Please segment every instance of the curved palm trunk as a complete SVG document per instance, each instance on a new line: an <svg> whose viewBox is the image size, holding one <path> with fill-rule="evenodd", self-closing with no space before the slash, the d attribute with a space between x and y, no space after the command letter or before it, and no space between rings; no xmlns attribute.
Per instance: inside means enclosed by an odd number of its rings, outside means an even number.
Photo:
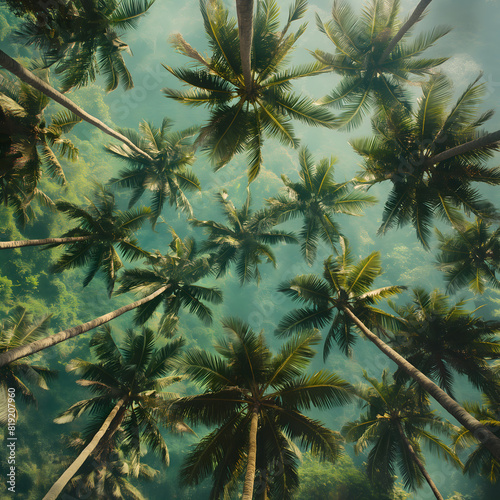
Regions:
<svg viewBox="0 0 500 500"><path fill-rule="evenodd" d="M48 492L43 498L43 500L55 500L59 495L67 484L83 464L98 445L116 416L118 412L125 402L125 398L121 398L117 403L106 419L101 427L90 442L75 460L66 470L54 484Z"/></svg>
<svg viewBox="0 0 500 500"><path fill-rule="evenodd" d="M253 8L254 4L253 0L236 0L236 4L238 23L238 27L240 46L240 55L246 93L250 93L252 89L251 60L251 53L253 33Z"/></svg>
<svg viewBox="0 0 500 500"><path fill-rule="evenodd" d="M252 500L256 469L257 443L257 433L258 425L259 409L256 405L252 411L249 441L249 446L247 467L242 495L242 500Z"/></svg>
<svg viewBox="0 0 500 500"><path fill-rule="evenodd" d="M382 64L387 58L392 51L393 51L397 44L403 37L410 28L419 21L421 16L426 8L431 2L433 0L421 0L407 21L400 29L397 34L393 37L391 41L383 53L379 61L379 64Z"/></svg>
<svg viewBox="0 0 500 500"><path fill-rule="evenodd" d="M426 165L433 165L437 163L445 160L454 156L466 153L472 150L480 148L500 141L500 129L499 131L493 132L479 138L449 149L432 157L426 161Z"/></svg>
<svg viewBox="0 0 500 500"><path fill-rule="evenodd" d="M87 236L70 237L58 238L50 238L42 239L28 240L12 241L0 242L0 249L10 249L22 247L55 244L62 244L84 241L89 239L93 237L89 235Z"/></svg>
<svg viewBox="0 0 500 500"><path fill-rule="evenodd" d="M417 455L412 445L404 432L404 431L399 420L396 420L396 423L400 436L405 444L413 460L417 465L426 480L433 492L437 500L444 500L437 487L429 475L423 464Z"/></svg>
<svg viewBox="0 0 500 500"><path fill-rule="evenodd" d="M24 357L35 353L91 330L108 322L135 308L152 300L169 288L170 285L166 285L153 293L143 298L90 321L52 335L43 339L38 340L26 345L14 348L0 354L0 367Z"/></svg>
<svg viewBox="0 0 500 500"><path fill-rule="evenodd" d="M152 161L152 159L147 153L143 151L134 144L125 136L114 130L101 121L89 114L51 86L36 76L30 71L17 62L0 49L0 65L16 76L21 80L49 97L69 110L73 113L92 125L98 128L105 133L124 143L137 153L147 158Z"/></svg>
<svg viewBox="0 0 500 500"><path fill-rule="evenodd" d="M366 336L374 344L413 379L425 390L449 413L475 436L492 454L495 458L500 459L500 439L495 436L491 431L471 415L444 391L431 380L368 329L360 319L353 313L349 307L343 305L343 310Z"/></svg>

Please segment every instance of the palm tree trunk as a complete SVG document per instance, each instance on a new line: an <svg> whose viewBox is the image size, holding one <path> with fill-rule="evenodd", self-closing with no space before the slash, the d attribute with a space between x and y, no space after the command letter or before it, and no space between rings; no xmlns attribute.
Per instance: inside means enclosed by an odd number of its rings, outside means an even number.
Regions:
<svg viewBox="0 0 500 500"><path fill-rule="evenodd" d="M433 492L437 500L444 500L437 487L429 475L423 464L417 455L412 445L404 432L404 431L399 420L396 420L396 423L400 436L405 444L413 460L417 465Z"/></svg>
<svg viewBox="0 0 500 500"><path fill-rule="evenodd" d="M383 63L394 49L399 41L400 41L409 29L420 20L421 16L426 8L432 0L421 0L407 21L400 29L397 34L393 37L391 41L383 53L379 61L379 65Z"/></svg>
<svg viewBox="0 0 500 500"><path fill-rule="evenodd" d="M353 313L349 307L343 305L343 310L366 336L374 344L412 378L425 390L449 413L475 436L492 454L495 458L500 460L500 439L495 436L491 431L471 415L444 391L420 371L368 329L360 319Z"/></svg>
<svg viewBox="0 0 500 500"><path fill-rule="evenodd" d="M43 498L43 500L55 500L59 495L67 484L83 464L98 445L118 412L125 402L125 398L121 398L117 403L106 419L101 427L90 442L75 460L66 470L54 484L48 492Z"/></svg>
<svg viewBox="0 0 500 500"><path fill-rule="evenodd" d="M253 10L254 4L253 0L236 0L237 15L238 21L238 28L240 44L240 52L242 71L244 79L245 91L249 94L252 89L251 62L251 53L253 33Z"/></svg>
<svg viewBox="0 0 500 500"><path fill-rule="evenodd" d="M88 322L57 333L43 339L38 340L26 345L14 348L0 354L0 367L24 357L35 353L91 330L108 322L135 308L152 300L169 288L171 285L166 285L157 290L153 293L141 299L113 311Z"/></svg>
<svg viewBox="0 0 500 500"><path fill-rule="evenodd" d="M242 500L252 500L253 496L254 483L255 479L256 467L257 443L257 435L259 411L258 406L254 406L252 413L250 430L248 458L243 490L242 495Z"/></svg>
<svg viewBox="0 0 500 500"><path fill-rule="evenodd" d="M483 147L500 141L500 129L499 131L493 132L479 138L460 145L449 149L432 157L425 162L427 166L433 165L437 163L445 160L454 156L466 153L472 150L481 148Z"/></svg>
<svg viewBox="0 0 500 500"><path fill-rule="evenodd" d="M66 108L87 122L95 126L105 133L118 140L124 143L137 153L152 161L152 159L147 153L143 151L134 144L125 136L114 130L101 121L89 114L51 86L36 76L0 49L0 65L26 83L38 90Z"/></svg>
<svg viewBox="0 0 500 500"><path fill-rule="evenodd" d="M58 238L50 238L42 239L28 240L12 241L0 242L0 249L10 249L22 247L54 244L62 244L83 241L90 239L92 236L89 235L85 236L68 237Z"/></svg>

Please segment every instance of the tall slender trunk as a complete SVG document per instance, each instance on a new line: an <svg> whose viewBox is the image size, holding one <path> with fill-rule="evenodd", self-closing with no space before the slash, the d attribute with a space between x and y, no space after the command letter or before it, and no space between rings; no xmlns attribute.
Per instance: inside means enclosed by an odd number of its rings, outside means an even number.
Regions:
<svg viewBox="0 0 500 500"><path fill-rule="evenodd" d="M410 28L420 20L421 16L426 8L431 2L433 0L421 0L407 21L400 29L397 34L393 37L391 41L383 53L379 61L379 65L383 63L394 49L399 41L400 41Z"/></svg>
<svg viewBox="0 0 500 500"><path fill-rule="evenodd" d="M495 132L490 133L482 137L454 147L447 150L432 157L426 161L426 165L433 165L437 163L458 155L466 153L472 150L481 148L483 147L500 141L500 130Z"/></svg>
<svg viewBox="0 0 500 500"><path fill-rule="evenodd" d="M125 402L125 398L121 398L117 403L91 441L74 461L66 470L54 484L43 498L43 500L55 500L59 495L67 484L83 464L98 445L120 409Z"/></svg>
<svg viewBox="0 0 500 500"><path fill-rule="evenodd" d="M88 239L92 238L91 234L86 236L65 237L61 238L52 238L40 239L28 240L12 241L0 242L0 249L10 249L22 247L55 244L59 244L70 243L88 240Z"/></svg>
<svg viewBox="0 0 500 500"><path fill-rule="evenodd" d="M253 33L253 10L254 4L253 0L236 0L237 15L238 21L238 27L240 46L240 52L242 71L244 79L245 91L250 94L252 87L251 62L251 53Z"/></svg>
<svg viewBox="0 0 500 500"><path fill-rule="evenodd" d="M38 340L23 346L14 348L0 354L0 367L24 357L35 353L91 330L108 322L135 308L152 300L169 288L171 285L166 285L157 290L153 293L143 298L83 324L71 328L52 335L43 339Z"/></svg>
<svg viewBox="0 0 500 500"><path fill-rule="evenodd" d="M444 391L431 380L367 328L361 320L353 313L349 307L344 306L343 310L366 336L374 344L412 378L424 389L449 413L475 436L492 454L496 458L500 460L500 439L495 436L491 431L471 415Z"/></svg>
<svg viewBox="0 0 500 500"><path fill-rule="evenodd" d="M405 444L413 460L417 465L433 492L437 500L444 500L442 496L437 488L435 484L429 475L423 464L417 455L411 443L405 433L399 420L396 420L396 425L398 429L400 436Z"/></svg>
<svg viewBox="0 0 500 500"><path fill-rule="evenodd" d="M252 500L253 496L254 485L256 470L257 440L257 435L259 411L258 405L253 407L250 428L249 445L247 467L242 495L242 500Z"/></svg>
<svg viewBox="0 0 500 500"><path fill-rule="evenodd" d="M124 143L137 153L152 161L150 156L139 148L125 136L114 130L101 121L89 114L51 86L39 78L0 49L0 65L29 85L38 90L66 108L87 122L95 126L105 133L118 140Z"/></svg>

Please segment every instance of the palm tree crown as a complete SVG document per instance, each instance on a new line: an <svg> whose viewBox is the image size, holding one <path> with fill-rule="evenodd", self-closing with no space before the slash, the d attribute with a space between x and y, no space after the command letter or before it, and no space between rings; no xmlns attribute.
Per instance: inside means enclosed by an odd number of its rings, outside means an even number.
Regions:
<svg viewBox="0 0 500 500"><path fill-rule="evenodd" d="M263 258L276 267L276 259L268 244L287 243L296 243L297 241L293 235L289 233L270 229L262 219L265 215L261 212L253 213L250 208L250 192L248 192L247 199L242 208L237 210L229 199L225 189L217 198L229 222L228 226L212 221L190 220L195 226L205 228L208 233L208 240L202 245L207 252L213 252L214 263L217 267L217 277L223 276L232 262L236 262L236 269L241 285L255 278L257 282L261 279L258 267Z"/></svg>
<svg viewBox="0 0 500 500"><path fill-rule="evenodd" d="M0 203L12 205L19 222L25 225L34 215L30 207L31 200L35 198L47 205L53 205L52 201L37 187L42 175L42 167L54 179L61 184L67 183L63 169L52 148L57 147L60 155L75 161L78 155L78 149L62 135L82 120L70 112L60 112L51 117L51 123L47 125L44 113L51 100L48 97L24 83L0 76L0 116L3 128L0 141ZM44 80L48 82L48 72L39 73Z"/></svg>
<svg viewBox="0 0 500 500"><path fill-rule="evenodd" d="M283 222L291 218L303 217L304 221L300 234L302 242L301 251L306 261L311 266L316 256L319 238L329 245L330 249L334 249L341 233L339 227L332 218L333 214L361 215L363 208L370 204L375 203L376 199L359 190L352 190L353 181L337 184L333 179L335 158L324 158L315 164L312 156L306 147L299 152L300 170L299 174L300 182L292 182L285 174L281 177L286 189L285 193L267 200L270 210L270 214L277 217L278 222Z"/></svg>
<svg viewBox="0 0 500 500"><path fill-rule="evenodd" d="M131 52L129 46L120 39L116 30L126 30L136 27L140 17L145 14L154 2L154 0L75 0L77 1L56 4L41 24L35 17L27 17L17 33L19 37L25 44L33 44L43 51L45 65L55 65L55 72L60 75L60 83L62 92L83 86L94 81L98 72L104 75L106 92L114 90L121 81L126 90L133 87L132 77L126 66L122 55L123 51Z"/></svg>
<svg viewBox="0 0 500 500"><path fill-rule="evenodd" d="M181 81L191 86L191 90L179 91L168 88L164 89L166 96L190 105L207 105L211 110L209 121L202 129L199 139L209 150L211 156L218 168L222 167L237 153L248 151L248 177L250 183L258 174L262 164L262 147L264 133L292 147L296 147L298 143L291 124L292 117L310 125L332 127L335 121L332 115L323 108L316 106L311 99L294 94L291 90L291 80L320 73L323 65L316 63L289 69L285 67L286 58L305 29L305 24L294 33L287 33L291 23L302 18L306 10L307 0L296 0L289 12L287 23L283 29L279 31L279 10L276 0L266 0L258 2L253 28L251 59L252 80L250 85L245 84L242 68L238 30L235 20L230 18L221 0L200 0L200 7L212 52L211 59L206 59L194 49L179 35L173 40L177 50L194 60L198 69L174 69L165 65L167 70Z"/></svg>
<svg viewBox="0 0 500 500"><path fill-rule="evenodd" d="M323 355L325 360L331 351L334 340L345 354L349 354L356 337L352 334L353 321L343 308L348 308L362 321L377 327L393 326L396 322L396 318L373 305L383 299L401 292L405 288L400 286L389 286L376 289L372 289L373 280L382 274L380 252L373 252L367 257L356 262L351 253L347 241L340 238L342 253L335 257L331 256L325 260L323 278L313 274L297 276L281 284L278 290L295 300L309 305L305 308L298 309L285 316L278 325L277 334L284 335L306 328L316 328L321 329L330 324L330 328L325 340Z"/></svg>
<svg viewBox="0 0 500 500"><path fill-rule="evenodd" d="M448 297L436 290L430 293L421 288L413 289L413 299L410 304L400 307L393 306L401 319L393 347L409 362L436 382L453 397L453 372L467 376L472 384L483 391L494 390L498 383L494 381L494 374L488 362L500 358L500 340L498 336L500 321L486 321L464 308L465 302L460 301L453 305L449 304ZM396 374L398 381L407 378L403 371L399 370Z"/></svg>
<svg viewBox="0 0 500 500"><path fill-rule="evenodd" d="M442 457L456 464L460 463L456 454L438 438L425 428L451 436L452 425L438 417L431 409L429 400L419 398L414 389L399 383L390 383L388 371L382 373L382 381L369 377L364 371L364 377L370 386L361 386L356 388L356 394L360 399L365 410L358 420L346 424L341 431L348 441L354 441L356 454L362 452L369 446L373 446L368 454L367 469L369 477L389 484L393 484L397 464L406 487L413 490L422 485L423 479L427 479L420 442L427 444L432 451L436 452ZM443 499L438 493L437 498Z"/></svg>
<svg viewBox="0 0 500 500"><path fill-rule="evenodd" d="M371 0L364 9L361 17L356 17L349 4L343 1L335 0L332 11L333 19L324 24L317 15L317 26L335 46L335 53L331 54L319 49L314 52L314 56L328 68L343 76L342 81L330 94L318 101L322 104L333 106L342 110L338 125L347 130L359 126L367 112L375 105L380 108L389 108L396 105L408 105L407 100L402 84L407 83L411 74L421 76L430 73L432 69L445 62L448 58L420 58L421 53L450 31L445 27L438 27L427 33L422 33L413 41L407 40L410 34L408 30L387 57L383 56L391 41L401 27L399 16L400 0Z"/></svg>
<svg viewBox="0 0 500 500"><path fill-rule="evenodd" d="M441 252L438 257L438 268L444 272L448 292L454 292L463 287L468 287L472 292L482 294L487 286L491 286L495 288L500 288L500 283L495 274L500 271L500 228L490 232L490 224L482 219L476 218L475 223L465 223L458 229L454 235L446 236L436 230L439 243L439 248Z"/></svg>
<svg viewBox="0 0 500 500"><path fill-rule="evenodd" d="M298 460L297 452L291 441L296 440L323 458L334 459L341 450L338 434L327 429L319 422L303 415L300 411L312 408L327 408L346 403L350 398L350 385L331 373L323 370L312 375L304 375L304 371L314 354L312 347L321 339L314 331L303 332L287 342L274 357L266 344L263 334L254 333L248 325L237 319L228 319L223 321L227 336L214 345L220 356L215 356L206 351L192 350L185 355L182 365L186 373L205 388L204 394L182 398L174 402L171 410L174 415L197 424L216 426L186 458L181 474L182 481L187 484L197 484L208 475L212 474L213 484L211 499L221 498L232 490L245 468L253 470L252 483L256 472L261 481L255 486L255 492L264 498L289 499L298 482L297 473ZM272 470L282 471L274 476L268 474ZM249 496L243 498L252 498L252 487ZM252 469L251 455L254 461Z"/></svg>
<svg viewBox="0 0 500 500"><path fill-rule="evenodd" d="M146 191L150 191L152 195L152 219L153 225L161 214L164 204L168 198L169 203L193 215L191 206L183 190L201 190L200 181L188 167L193 164L195 159L191 139L198 130L197 126L178 132L171 132L172 121L165 117L160 128L146 122L139 124L140 134L130 129L117 129L142 150L148 154L148 158L132 150L126 145L109 145L105 148L115 156L127 163L130 167L120 172L118 178L109 180L111 184L132 189L129 207L133 206Z"/></svg>
<svg viewBox="0 0 500 500"><path fill-rule="evenodd" d="M432 159L436 154L485 134L477 130L493 113L489 111L477 117L477 107L484 92L484 84L477 84L477 80L470 85L451 108L447 110L452 97L452 82L443 75L436 75L423 86L423 93L413 114L401 107L374 119L372 125L375 134L374 138L351 141L353 149L365 159L364 170L359 177L362 182L371 185L388 180L392 182L393 186L385 205L379 233L384 233L391 227L412 224L416 230L417 237L427 249L432 219L437 216L458 226L463 222L458 209L462 209L468 214L473 213L480 217L491 217L494 212L492 204L482 198L477 190L471 187L471 183L480 182L496 185L500 183L500 168L491 168L484 165L485 160L491 157L497 146L495 142L467 151L435 164Z"/></svg>

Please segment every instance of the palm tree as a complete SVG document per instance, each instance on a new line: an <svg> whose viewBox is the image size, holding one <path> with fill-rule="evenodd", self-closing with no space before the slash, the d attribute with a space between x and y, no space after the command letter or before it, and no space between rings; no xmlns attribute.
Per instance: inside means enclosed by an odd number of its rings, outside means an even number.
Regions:
<svg viewBox="0 0 500 500"><path fill-rule="evenodd" d="M490 366L489 361L500 359L500 340L497 335L500 330L500 321L486 321L463 308L466 301L460 301L453 305L449 304L448 297L436 290L430 293L421 288L413 289L413 301L402 307L393 306L399 317L401 324L393 344L394 349L412 364L434 381L453 397L453 372L466 376L473 385L484 392L498 390L498 383ZM394 377L398 382L408 380L408 375L400 368Z"/></svg>
<svg viewBox="0 0 500 500"><path fill-rule="evenodd" d="M211 311L203 301L207 301L218 304L222 302L222 293L217 289L194 284L212 272L210 260L207 256L198 256L195 243L192 239L181 240L173 231L174 238L170 246L172 250L171 254L163 255L158 252L149 256L147 262L151 269L128 269L123 273L118 294L132 291L142 293L144 297L92 320L23 346L17 347L0 354L0 367L26 356L47 348L103 325L129 311L137 309L136 323L143 324L152 316L157 308L163 303L165 312L164 320L167 326L174 323L180 308L187 308L205 322L210 323L212 316Z"/></svg>
<svg viewBox="0 0 500 500"><path fill-rule="evenodd" d="M408 107L408 101L402 84L408 83L411 75L423 76L430 73L435 68L445 62L448 58L437 58L427 59L419 57L422 53L450 31L448 27L438 27L427 33L422 33L413 41L408 40L410 26L406 23L403 27L399 19L400 0L373 0L364 8L362 17L357 18L348 3L335 0L332 11L333 19L324 24L317 15L316 19L318 28L336 46L334 55L318 49L312 54L330 70L340 74L343 78L337 87L327 96L321 99L318 103L342 109L337 125L346 130L359 126L367 112L375 106L382 109L402 105ZM424 9L430 1L420 2L408 23L413 24L419 20Z"/></svg>
<svg viewBox="0 0 500 500"><path fill-rule="evenodd" d="M448 112L447 108L452 98L452 84L444 75L435 75L423 87L423 96L413 114L402 108L390 110L387 115L375 118L372 122L375 137L368 139L355 140L351 143L356 152L365 158L364 170L359 177L361 182L370 185L390 180L393 186L386 202L379 232L383 234L390 228L411 223L416 229L417 237L425 247L429 248L430 226L435 215L457 226L464 224L459 209L483 218L493 217L494 212L492 204L482 198L477 190L470 186L474 181L495 185L500 184L500 168L490 168L484 165L485 160L490 157L497 148L497 143L490 143L436 163L434 159L443 151L485 135L477 129L493 115L489 111L477 117L477 106L484 91L484 85L473 81Z"/></svg>
<svg viewBox="0 0 500 500"><path fill-rule="evenodd" d="M20 80L34 88L63 106L78 117L96 127L105 133L125 143L132 149L138 153L149 157L149 155L141 150L127 138L93 116L89 114L82 109L65 96L28 70L0 49L0 66L19 78Z"/></svg>
<svg viewBox="0 0 500 500"><path fill-rule="evenodd" d="M126 136L139 148L148 153L148 157L138 154L127 146L108 145L106 149L111 153L128 164L130 168L120 171L118 179L111 179L110 183L133 190L128 208L134 205L147 189L152 192L152 219L154 224L160 215L167 197L170 204L187 212L191 216L193 215L191 206L185 195L183 190L201 190L200 182L191 170L186 168L195 161L191 138L198 131L198 127L192 127L180 132L171 132L172 121L165 117L160 128L144 121L139 126L141 134L129 129L117 129Z"/></svg>
<svg viewBox="0 0 500 500"><path fill-rule="evenodd" d="M200 7L212 54L210 59L205 58L185 41L180 34L173 38L177 50L194 60L197 67L193 69L175 69L165 66L167 70L181 81L191 86L190 90L182 91L167 88L163 91L169 97L189 105L206 105L212 110L208 122L201 130L198 140L207 147L217 169L222 167L237 153L248 151L248 178L250 183L257 177L262 164L262 146L265 134L293 147L299 145L291 124L292 117L310 125L332 127L336 121L328 111L315 105L311 99L297 95L291 91L291 82L295 79L322 73L322 64L315 63L289 69L285 67L286 58L305 29L305 24L294 33L288 33L291 23L302 18L306 10L307 0L296 0L291 9L285 26L280 32L278 23L279 9L275 0L258 2L256 15L253 21L253 38L248 36L248 15L240 33L234 20L230 17L221 0L200 0ZM244 68L248 64L249 51L244 49L240 55L240 34L246 41L241 40L242 49L252 42L250 75ZM249 7L247 14L251 12L251 2L239 2L238 7L239 19L241 12L241 4L247 3Z"/></svg>
<svg viewBox="0 0 500 500"><path fill-rule="evenodd" d="M73 228L58 238L53 238L0 242L0 249L4 249L43 245L49 248L67 244L67 249L50 268L54 272L61 272L68 269L84 266L88 266L88 271L83 282L84 287L90 283L98 271L102 269L107 285L108 294L112 294L118 271L124 266L115 245L128 260L136 260L142 257L148 257L149 253L140 248L134 234L151 215L151 210L145 206L135 210L121 211L116 208L115 196L107 189L101 186L97 186L92 200L86 197L88 207L82 208L72 203L62 201L56 202L56 208L71 219L79 221L79 225Z"/></svg>
<svg viewBox="0 0 500 500"><path fill-rule="evenodd" d="M332 460L337 457L341 449L338 433L325 428L320 422L305 416L299 411L313 408L328 408L348 402L350 398L350 385L326 370L305 376L304 371L314 354L313 346L321 339L315 331L303 332L281 347L274 357L266 344L263 333L257 334L244 322L235 318L222 321L228 336L214 345L220 357L203 350L192 350L186 354L181 366L186 375L206 389L204 393L179 399L169 409L174 416L192 423L218 427L205 437L186 458L181 473L182 483L196 485L207 476L212 475L213 485L210 498L226 498L236 486L236 482L246 469L242 500L251 500L254 490L263 498L288 499L298 484L297 470L298 458L291 441L296 440L322 458ZM272 478L269 473L272 469L281 471ZM261 482L255 478L258 470Z"/></svg>
<svg viewBox="0 0 500 500"><path fill-rule="evenodd" d="M342 231L332 218L333 214L361 215L363 208L370 204L375 203L376 199L359 190L352 190L353 182L349 181L339 184L334 181L334 164L336 160L324 158L315 164L314 159L306 147L299 151L300 177L300 182L292 182L285 174L281 176L286 189L285 193L267 200L271 214L277 217L278 222L283 222L291 218L303 217L304 221L300 235L302 241L301 251L307 263L311 266L314 261L317 253L318 239L320 238L334 250Z"/></svg>
<svg viewBox="0 0 500 500"><path fill-rule="evenodd" d="M47 382L56 377L56 372L40 365L33 365L28 361L11 363L10 365L0 368L0 425L12 424L11 418L17 418L16 404L19 399L28 404L36 404L36 399L28 385L36 385L44 389L48 389ZM35 319L20 305L11 310L7 317L3 320L0 326L0 353L19 346L22 346L47 333L50 315Z"/></svg>
<svg viewBox="0 0 500 500"><path fill-rule="evenodd" d="M90 432L86 440L87 445L77 458L66 470L46 494L44 500L55 499L70 480L92 454L98 459L102 453L109 456L109 451L114 448L118 429L122 427L124 435L120 437L125 446L134 468L138 468L141 455L141 444L146 446L158 456L165 465L169 466L169 456L168 449L158 425L159 409L161 403L175 398L175 394L164 392L165 388L178 381L182 378L169 375L185 342L181 338L170 341L160 348L155 348L155 335L152 330L145 328L140 335L128 329L126 338L121 348L114 340L110 327L106 326L94 336L90 343L94 350L97 359L96 363L78 359L71 360L67 370L75 372L83 378L77 382L81 385L88 386L95 396L75 403L55 419L55 423L67 423L87 412L93 413L93 417ZM166 428L175 429L175 420L161 422Z"/></svg>
<svg viewBox="0 0 500 500"><path fill-rule="evenodd" d="M318 275L306 275L298 276L281 285L279 290L295 300L311 304L310 307L296 310L284 317L278 326L277 333L284 335L307 328L322 328L332 323L324 344L324 359L329 355L332 342L336 341L342 350L347 354L354 341L351 327L355 327L403 371L414 380L448 412L469 430L483 435L485 445L496 458L500 459L500 440L436 384L369 329L365 323L371 324L380 333L388 335L387 328L397 330L399 322L396 317L372 306L373 303L400 292L405 287L393 286L371 289L372 282L381 272L379 252L375 252L355 264L346 245L341 238L342 252L334 260L332 256L325 261L324 281Z"/></svg>
<svg viewBox="0 0 500 500"><path fill-rule="evenodd" d="M500 289L500 282L495 275L500 269L500 229L491 232L489 223L477 217L474 223L466 223L461 227L456 229L456 234L445 236L440 232L436 230L439 243L439 248L441 252L438 257L438 267L444 273L447 284L447 291L452 293L463 287L468 287L472 292L482 294L488 285Z"/></svg>
<svg viewBox="0 0 500 500"><path fill-rule="evenodd" d="M50 125L46 123L45 111L51 100L40 92L23 83L12 80L0 75L0 115L4 127L2 131L5 146L0 159L0 203L13 206L17 218L23 225L34 216L29 203L35 198L47 205L52 205L52 201L38 187L43 170L62 185L66 183L63 169L52 148L57 147L60 155L75 161L78 155L78 150L63 134L69 132L81 119L69 112L61 112L52 116ZM40 76L48 83L48 74L45 70Z"/></svg>
<svg viewBox="0 0 500 500"><path fill-rule="evenodd" d="M133 87L132 77L125 64L122 54L125 50L131 55L130 47L120 39L116 30L127 30L136 27L140 18L145 14L154 2L154 0L79 0L69 3L55 5L56 9L52 9L42 24L33 17L27 17L17 32L18 37L27 45L34 45L43 52L45 66L55 65L55 72L60 75L60 82L63 92L86 85L94 81L97 74L101 73L105 79L105 88L108 92L116 89L120 81L126 90Z"/></svg>
<svg viewBox="0 0 500 500"><path fill-rule="evenodd" d="M246 201L241 209L237 210L233 204L228 198L227 192L224 190L215 197L224 211L229 224L228 226L212 221L201 221L193 218L190 222L195 226L206 228L208 235L208 240L203 245L203 249L213 254L213 263L217 266L217 277L224 276L232 262L236 263L236 269L241 285L254 279L259 283L260 275L258 267L264 258L276 268L276 259L269 245L281 243L297 243L296 239L291 233L270 229L270 224L261 219L266 216L262 211L254 213L250 208L251 200L249 190Z"/></svg>
<svg viewBox="0 0 500 500"><path fill-rule="evenodd" d="M484 435L480 433L472 433L464 427L457 430L453 440L455 449L462 450L468 447L475 445L475 449L471 452L464 464L464 473L471 475L480 474L488 479L490 482L495 483L500 475L500 460L492 454L484 444ZM483 403L464 403L464 407L497 436L500 436L500 409L497 398L493 399L483 394Z"/></svg>
<svg viewBox="0 0 500 500"><path fill-rule="evenodd" d="M456 454L435 435L426 430L427 427L450 436L453 426L436 415L430 408L430 401L425 397L422 401L413 389L397 382L390 384L388 372L384 370L381 382L363 372L364 379L371 385L357 388L356 393L361 400L365 411L358 420L347 423L342 430L348 441L356 442L355 453L363 452L368 446L373 445L367 459L367 472L371 480L376 479L390 486L394 479L397 463L406 488L413 490L421 486L424 479L429 485L438 500L444 500L425 468L425 462L421 449L420 442L424 442L435 452L452 463L461 464Z"/></svg>

